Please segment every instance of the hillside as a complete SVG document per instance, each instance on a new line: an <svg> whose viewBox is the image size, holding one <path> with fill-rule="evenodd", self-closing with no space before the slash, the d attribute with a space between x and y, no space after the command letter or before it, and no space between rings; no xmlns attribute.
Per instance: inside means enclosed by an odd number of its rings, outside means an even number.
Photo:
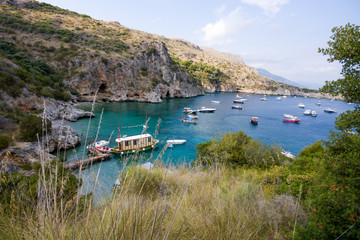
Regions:
<svg viewBox="0 0 360 240"><path fill-rule="evenodd" d="M279 83L259 75L257 71L241 63L241 58L230 54L214 54L215 50L203 49L189 42L178 39L170 39L128 28L116 22L106 22L93 19L87 16L35 1L15 0L1 0L0 5L0 67L4 77L0 78L2 94L11 99L33 94L39 97L48 97L66 101L70 100L91 101L96 92L98 101L134 101L161 102L161 98L191 97L201 95L206 92L225 91L241 91L267 94L300 95L304 93L298 88ZM26 106L26 109L39 109L35 106Z"/></svg>

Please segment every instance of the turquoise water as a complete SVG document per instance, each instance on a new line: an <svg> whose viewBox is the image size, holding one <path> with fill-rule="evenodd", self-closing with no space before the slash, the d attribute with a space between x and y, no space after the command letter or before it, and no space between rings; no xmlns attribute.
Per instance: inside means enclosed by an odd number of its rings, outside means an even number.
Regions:
<svg viewBox="0 0 360 240"><path fill-rule="evenodd" d="M172 164L191 163L196 157L196 144L210 140L215 135L219 133L236 132L240 130L253 137L267 144L280 144L285 149L295 154L299 153L302 149L318 140L327 139L330 130L334 130L334 122L339 113L353 109L353 106L341 101L333 101L321 99L321 106L316 105L319 99L296 97L290 97L284 98L280 101L276 100L276 96L267 96L268 101L260 101L261 95L241 94L249 100L243 106L246 110L231 109L232 100L236 98L236 93L216 93L194 98L182 99L167 99L161 104L140 103L132 102L110 103L96 104L94 110L96 117L90 120L88 139L85 138L88 128L89 119L80 119L79 121L66 123L78 131L83 144L75 149L67 151L66 156L69 162L84 157L86 142L93 141L98 133L98 140L107 140L111 136L110 147L116 146L115 139L118 135L118 123L120 127L121 135L129 135L140 134L143 129L141 125L145 122L146 115L150 118L148 132L154 135L157 130L156 126L161 118L157 138L164 138L154 151L140 154L137 161L142 162L156 159L164 146L166 139L184 139L188 141L184 144L168 148L162 156L161 161ZM107 196L110 191L115 180L129 158L124 156L113 155L109 161L94 164L91 169L82 170L82 177L84 181L83 193L91 191L93 187L95 176L99 173L99 179L96 185L97 196ZM182 123L180 119L184 116L182 112L184 107L190 107L196 110L202 106L217 108L215 113L198 113L199 118L197 124ZM293 114L301 119L301 124L284 123L281 116L286 113ZM306 108L317 111L318 116L314 117L302 115ZM259 116L259 124L255 126L248 121L251 116ZM335 109L338 113L330 114L323 111L327 106ZM83 105L82 109L90 111L92 105ZM305 104L305 109L296 107L300 103ZM212 100L220 101L220 103L211 103ZM100 118L101 118L100 132L98 130ZM101 114L103 109L102 119Z"/></svg>

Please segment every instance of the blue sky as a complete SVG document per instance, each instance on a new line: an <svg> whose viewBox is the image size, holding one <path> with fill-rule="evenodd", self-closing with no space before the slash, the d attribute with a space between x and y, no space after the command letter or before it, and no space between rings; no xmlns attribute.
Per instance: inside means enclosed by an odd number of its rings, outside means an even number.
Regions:
<svg viewBox="0 0 360 240"><path fill-rule="evenodd" d="M236 54L241 56L247 65L257 68L263 68L275 74L309 87L316 88L322 86L326 80L337 80L340 76L341 66L337 63L327 63L327 57L317 52L319 47L326 47L331 35L331 29L336 26L343 26L349 22L360 26L360 0L354 0L199 0L130 0L104 0L100 1L92 0L42 0L48 3L83 14L87 14L93 18L106 21L116 21L127 27L172 38L181 38L192 42L200 46L212 47L217 50Z"/></svg>

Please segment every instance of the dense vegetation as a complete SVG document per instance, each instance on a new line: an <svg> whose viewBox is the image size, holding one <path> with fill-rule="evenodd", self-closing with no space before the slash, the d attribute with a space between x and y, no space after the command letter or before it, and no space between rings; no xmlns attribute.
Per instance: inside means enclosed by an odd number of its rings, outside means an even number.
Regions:
<svg viewBox="0 0 360 240"><path fill-rule="evenodd" d="M258 140L255 140L241 131L237 133L230 133L226 134L221 137L216 137L211 141L203 143L197 145L197 163L206 164L204 165L224 164L230 167L246 167L269 168L281 164L281 160L285 158L281 154L281 150L279 147L271 146L270 147L263 144Z"/></svg>
<svg viewBox="0 0 360 240"><path fill-rule="evenodd" d="M360 134L360 86L360 26L348 23L347 25L333 28L332 30L333 34L330 41L328 42L329 48L320 48L319 51L324 55L329 55L328 62L339 61L342 66L342 70L341 74L343 77L335 81L327 81L325 86L320 90L336 95L341 94L345 99L347 101L355 104L355 109L352 111L348 111L340 115L336 122L336 127L341 130L349 130L353 128Z"/></svg>
<svg viewBox="0 0 360 240"><path fill-rule="evenodd" d="M175 69L179 67L186 71L187 72L192 76L194 80L205 85L211 84L212 85L218 85L221 83L225 83L226 81L229 77L217 68L213 66L200 62L194 62L191 60L181 60L181 59L177 57L171 56L172 66Z"/></svg>

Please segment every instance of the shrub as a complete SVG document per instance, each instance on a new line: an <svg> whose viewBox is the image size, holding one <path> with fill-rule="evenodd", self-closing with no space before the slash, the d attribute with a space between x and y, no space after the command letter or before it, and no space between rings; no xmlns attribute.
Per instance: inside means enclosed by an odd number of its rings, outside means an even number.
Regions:
<svg viewBox="0 0 360 240"><path fill-rule="evenodd" d="M3 149L7 148L10 145L11 141L11 136L9 136L5 134L1 134L0 137L0 150Z"/></svg>
<svg viewBox="0 0 360 240"><path fill-rule="evenodd" d="M234 167L239 166L245 166L265 168L276 165L280 165L283 158L279 147L263 145L259 140L255 140L241 131L237 133L229 133L219 137L215 137L214 140L199 144L196 146L197 150L197 157L196 162L206 164L206 165L223 164Z"/></svg>
<svg viewBox="0 0 360 240"><path fill-rule="evenodd" d="M148 74L148 70L146 66L142 66L144 67L141 67L140 72L141 70L141 74L144 76L147 76Z"/></svg>
<svg viewBox="0 0 360 240"><path fill-rule="evenodd" d="M43 128L43 119L37 116L33 115L30 115L23 118L20 125L20 136L23 140L28 141L36 141L37 139L37 135L42 136ZM45 133L50 133L51 131L51 121L47 119L46 122L46 131L43 132Z"/></svg>

